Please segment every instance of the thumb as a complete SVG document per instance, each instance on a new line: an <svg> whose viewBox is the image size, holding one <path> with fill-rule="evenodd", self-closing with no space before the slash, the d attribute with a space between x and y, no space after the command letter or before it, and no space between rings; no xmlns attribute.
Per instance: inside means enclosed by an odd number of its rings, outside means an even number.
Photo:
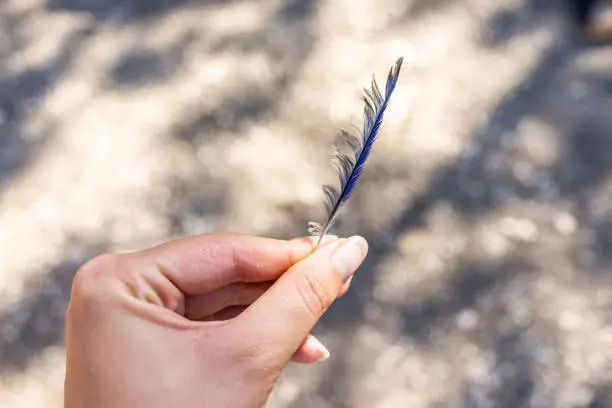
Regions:
<svg viewBox="0 0 612 408"><path fill-rule="evenodd" d="M257 343L259 348L274 352L276 358L281 358L282 362L287 362L292 356L320 318L340 293L345 282L349 280L367 255L368 245L364 238L357 236L351 238L334 241L319 248L313 253L291 267L269 290L233 322L243 330L244 339L250 339L250 344Z"/></svg>

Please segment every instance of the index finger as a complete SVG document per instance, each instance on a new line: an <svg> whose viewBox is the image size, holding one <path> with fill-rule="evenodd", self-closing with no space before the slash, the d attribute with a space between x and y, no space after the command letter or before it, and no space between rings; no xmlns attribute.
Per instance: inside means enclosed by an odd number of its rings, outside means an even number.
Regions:
<svg viewBox="0 0 612 408"><path fill-rule="evenodd" d="M286 241L229 232L223 232L185 238L174 241L140 252L139 256L147 262L151 262L185 295L196 295L210 292L235 282L258 282L275 280L294 264L312 251L314 244L310 238L302 238Z"/></svg>

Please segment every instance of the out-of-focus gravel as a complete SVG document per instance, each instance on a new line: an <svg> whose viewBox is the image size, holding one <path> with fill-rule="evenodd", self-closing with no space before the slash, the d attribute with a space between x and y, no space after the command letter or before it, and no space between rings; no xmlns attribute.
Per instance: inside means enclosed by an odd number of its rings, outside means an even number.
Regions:
<svg viewBox="0 0 612 408"><path fill-rule="evenodd" d="M72 275L80 263L100 252L139 249L177 236L227 229L282 238L304 235L306 222L321 216L320 183L333 177L326 159L337 128L360 124L359 87L366 85L373 70L381 80L396 57L405 56L404 71L368 168L337 229L343 235L359 233L370 239L371 251L349 294L333 307L316 330L332 351L331 360L311 367L289 366L271 400L270 407L612 407L612 180L612 115L612 48L590 47L575 39L559 3L553 0L246 0L242 1L102 0L6 0L0 3L0 402L2 408L62 407L63 357L63 317Z"/></svg>

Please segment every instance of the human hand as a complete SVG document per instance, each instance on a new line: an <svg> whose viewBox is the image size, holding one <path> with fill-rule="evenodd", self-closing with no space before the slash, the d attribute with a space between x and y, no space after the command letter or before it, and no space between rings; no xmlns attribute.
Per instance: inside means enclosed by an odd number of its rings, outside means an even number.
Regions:
<svg viewBox="0 0 612 408"><path fill-rule="evenodd" d="M230 233L216 233L178 240L140 252L121 255L102 255L84 265L76 274L66 318L67 358L65 408L204 407L263 407L282 370L290 360L309 364L326 356L326 351L318 341L308 333L335 299L347 290L351 277L367 253L367 243L363 238L339 239L329 237L314 252L312 239L283 241Z"/></svg>

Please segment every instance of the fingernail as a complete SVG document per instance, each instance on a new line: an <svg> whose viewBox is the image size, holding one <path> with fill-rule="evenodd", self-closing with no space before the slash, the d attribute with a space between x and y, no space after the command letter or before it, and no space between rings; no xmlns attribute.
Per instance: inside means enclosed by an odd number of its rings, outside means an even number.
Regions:
<svg viewBox="0 0 612 408"><path fill-rule="evenodd" d="M333 266L341 278L343 282L346 282L355 272L366 256L368 251L368 245L366 240L358 235L349 239L338 247L333 254L332 261Z"/></svg>
<svg viewBox="0 0 612 408"><path fill-rule="evenodd" d="M329 351L319 340L315 338L317 344L316 346L319 353L319 357L317 360L318 362L327 360L330 356L330 352Z"/></svg>
<svg viewBox="0 0 612 408"><path fill-rule="evenodd" d="M329 359L330 355L330 353L328 349L324 346L321 343L321 347L319 350L321 354L321 355L317 361L321 362L326 360Z"/></svg>

